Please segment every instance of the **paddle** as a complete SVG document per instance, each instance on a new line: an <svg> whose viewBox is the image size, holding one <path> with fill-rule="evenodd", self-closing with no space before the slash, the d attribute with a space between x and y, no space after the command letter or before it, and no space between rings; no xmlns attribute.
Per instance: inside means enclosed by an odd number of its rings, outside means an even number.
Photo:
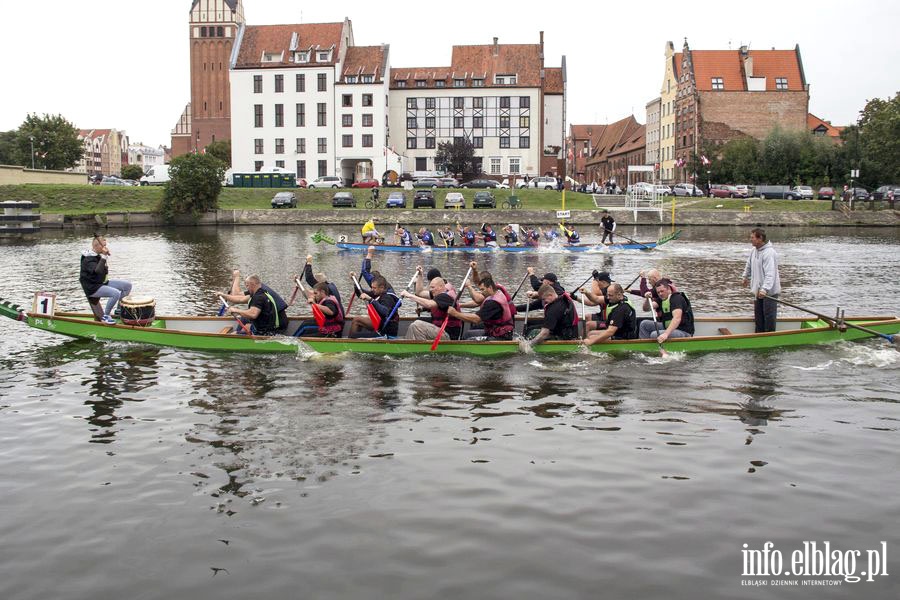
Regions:
<svg viewBox="0 0 900 600"><path fill-rule="evenodd" d="M631 243L639 245L643 247L643 249L649 250L653 249L649 246L641 242L639 242L620 233L616 233L619 237L623 238Z"/></svg>
<svg viewBox="0 0 900 600"><path fill-rule="evenodd" d="M367 309L375 330L378 334L382 321L380 316L372 305L372 302L368 302ZM395 304L384 323L389 323L402 304L402 302L398 296ZM407 285L404 289L408 292L418 277L418 270L412 277ZM385 333L384 338L388 337Z"/></svg>
<svg viewBox="0 0 900 600"><path fill-rule="evenodd" d="M238 316L233 316L238 324L243 330L247 335L253 335L250 329ZM223 305L223 309L220 315L224 315L224 309L228 309L228 305L224 297L220 295L219 298Z"/></svg>
<svg viewBox="0 0 900 600"><path fill-rule="evenodd" d="M431 346L430 351L435 351L439 344L447 326L449 319L449 311L440 328L434 341ZM473 268L470 266L464 279L460 287L460 291L459 296L461 296L465 289L466 284Z"/></svg>
<svg viewBox="0 0 900 600"><path fill-rule="evenodd" d="M656 311L651 302L650 310L654 324L654 330L658 332L656 315ZM657 338L657 342L660 352L661 357L665 358L668 357L668 353L663 347L662 343Z"/></svg>
<svg viewBox="0 0 900 600"><path fill-rule="evenodd" d="M582 339L586 338L586 332L587 334L586 326L585 303L584 294L582 294L581 297L582 311L581 315L582 327Z"/></svg>
<svg viewBox="0 0 900 600"><path fill-rule="evenodd" d="M326 319L324 314L316 302L312 302L310 304L314 319L318 327L323 327ZM296 289L302 290L305 296L306 290L299 278L295 278L295 295L296 293ZM293 296L292 298L292 304L293 302Z"/></svg>
<svg viewBox="0 0 900 600"><path fill-rule="evenodd" d="M358 282L363 278L362 270L364 270L365 264L365 257L363 260L363 264L361 268L361 272L358 278L354 278L351 274L351 280L353 281L356 288L361 295L361 289ZM351 297L348 303L347 309L344 312L344 316L348 315L352 307L355 298L357 294L351 294Z"/></svg>
<svg viewBox="0 0 900 600"><path fill-rule="evenodd" d="M880 337L893 344L898 345L898 339L896 335L884 334L868 328L841 320L839 321L833 318L800 306L769 296L765 296L766 299L779 303L816 316L821 319L835 326L842 325L856 329L867 333L871 335Z"/></svg>
<svg viewBox="0 0 900 600"><path fill-rule="evenodd" d="M510 299L511 303L515 298L527 279L529 278L530 274L526 272L526 273L519 285Z"/></svg>

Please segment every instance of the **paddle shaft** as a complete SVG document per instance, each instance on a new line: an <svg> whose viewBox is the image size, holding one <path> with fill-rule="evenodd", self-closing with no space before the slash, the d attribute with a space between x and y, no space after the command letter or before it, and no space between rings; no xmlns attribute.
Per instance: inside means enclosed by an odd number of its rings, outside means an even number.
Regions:
<svg viewBox="0 0 900 600"><path fill-rule="evenodd" d="M769 296L765 296L764 298L796 309L801 311L806 312L818 317L834 326L842 324L846 326L862 331L874 336L880 337L894 344L896 338L894 335L884 334L868 328L844 321L839 322L834 318L791 303L786 301Z"/></svg>
<svg viewBox="0 0 900 600"><path fill-rule="evenodd" d="M658 323L656 317L656 312L651 302L650 310L654 324L654 329L659 336L658 326L657 328ZM666 357L668 355L667 351L663 347L662 342L659 341L657 336L657 343L662 357Z"/></svg>
<svg viewBox="0 0 900 600"><path fill-rule="evenodd" d="M252 335L250 328L238 317L234 315L234 319L247 335ZM226 301L223 296L219 296L224 308L227 309L228 305Z"/></svg>
<svg viewBox="0 0 900 600"><path fill-rule="evenodd" d="M648 250L652 249L651 247L646 245L641 242L639 242L620 233L616 233L615 235L617 235L622 238L632 243L637 244Z"/></svg>
<svg viewBox="0 0 900 600"><path fill-rule="evenodd" d="M512 296L511 297L510 301L513 301L521 289L525 282L530 276L530 274L526 272L525 276L524 276L519 285Z"/></svg>
<svg viewBox="0 0 900 600"><path fill-rule="evenodd" d="M449 311L442 324L430 349L432 351L436 350L446 329L449 319ZM470 266L459 289L458 298L460 298L464 292L466 284L472 272L472 267Z"/></svg>

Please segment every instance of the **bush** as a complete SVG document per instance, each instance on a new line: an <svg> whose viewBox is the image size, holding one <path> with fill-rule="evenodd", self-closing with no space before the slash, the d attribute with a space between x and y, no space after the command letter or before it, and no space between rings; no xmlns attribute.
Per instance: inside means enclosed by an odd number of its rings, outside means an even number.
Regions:
<svg viewBox="0 0 900 600"><path fill-rule="evenodd" d="M172 159L169 169L170 181L166 184L163 198L157 210L165 220L172 221L176 216L190 214L196 218L201 214L218 208L218 197L221 191L225 168L223 162L208 154L189 154Z"/></svg>
<svg viewBox="0 0 900 600"><path fill-rule="evenodd" d="M136 181L140 179L144 174L143 170L141 166L136 164L130 164L122 167L121 171L121 175L123 179L131 179Z"/></svg>

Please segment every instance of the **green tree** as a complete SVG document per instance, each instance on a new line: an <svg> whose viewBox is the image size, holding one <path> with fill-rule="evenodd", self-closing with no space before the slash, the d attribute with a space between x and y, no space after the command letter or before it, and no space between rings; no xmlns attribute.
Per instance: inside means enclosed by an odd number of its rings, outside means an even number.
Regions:
<svg viewBox="0 0 900 600"><path fill-rule="evenodd" d="M169 222L177 216L190 214L196 217L201 214L218 208L218 197L222 188L225 166L219 159L207 154L187 154L171 160L169 171L170 181L166 184L163 198L157 210Z"/></svg>
<svg viewBox="0 0 900 600"><path fill-rule="evenodd" d="M205 147L206 154L211 155L217 158L225 164L229 169L231 166L231 150L232 146L230 138L229 140L219 140L211 142L211 143Z"/></svg>
<svg viewBox="0 0 900 600"><path fill-rule="evenodd" d="M20 162L17 137L18 133L15 129L7 132L0 132L0 164L11 165L20 165Z"/></svg>
<svg viewBox="0 0 900 600"><path fill-rule="evenodd" d="M144 174L143 168L139 165L135 164L129 164L122 167L121 174L122 178L125 179L139 180Z"/></svg>
<svg viewBox="0 0 900 600"><path fill-rule="evenodd" d="M860 151L860 178L863 185L875 186L886 183L895 183L900 181L900 91L894 97L886 100L878 99L869 100L862 111L858 122Z"/></svg>
<svg viewBox="0 0 900 600"><path fill-rule="evenodd" d="M438 146L435 156L435 163L438 168L454 174L460 173L464 175L473 174L475 170L474 144L468 138L455 138L453 141L441 142Z"/></svg>
<svg viewBox="0 0 900 600"><path fill-rule="evenodd" d="M29 114L18 130L17 134L19 165L32 167L32 141L34 149L34 166L39 169L62 170L75 166L83 156L83 145L78 139L78 132L74 125L60 115L45 115L41 118L35 114Z"/></svg>

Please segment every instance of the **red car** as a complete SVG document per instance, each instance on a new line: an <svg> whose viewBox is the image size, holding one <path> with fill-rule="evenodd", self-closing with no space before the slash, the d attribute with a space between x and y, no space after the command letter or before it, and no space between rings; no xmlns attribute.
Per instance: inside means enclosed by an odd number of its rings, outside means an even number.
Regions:
<svg viewBox="0 0 900 600"><path fill-rule="evenodd" d="M739 191L733 186L729 185L714 184L710 186L709 198L741 198L746 197L743 193Z"/></svg>
<svg viewBox="0 0 900 600"><path fill-rule="evenodd" d="M834 199L834 192L833 188L829 187L820 187L817 195L819 199L824 200L830 200Z"/></svg>
<svg viewBox="0 0 900 600"><path fill-rule="evenodd" d="M365 179L354 182L351 187L354 188L370 188L379 187L379 183L378 180L372 179Z"/></svg>

